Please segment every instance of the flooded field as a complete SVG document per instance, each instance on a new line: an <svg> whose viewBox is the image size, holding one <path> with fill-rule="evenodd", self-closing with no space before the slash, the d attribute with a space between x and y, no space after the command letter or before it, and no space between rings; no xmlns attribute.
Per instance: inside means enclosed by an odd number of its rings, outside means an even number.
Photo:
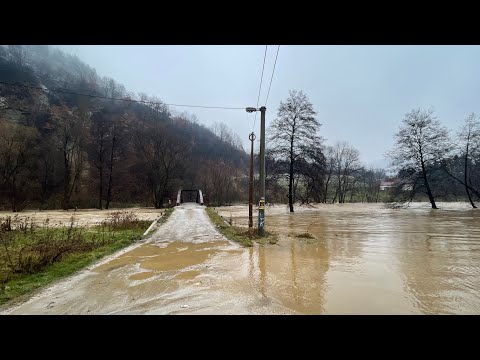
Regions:
<svg viewBox="0 0 480 360"><path fill-rule="evenodd" d="M68 226L73 215L75 224L82 226L92 226L100 224L103 221L114 211L130 211L136 214L140 220L152 221L158 218L161 212L165 211L164 209L146 208L129 208L127 209L111 209L107 210L91 209L68 210L43 210L45 211L27 210L16 213L4 211L0 211L0 218L4 218L10 216L12 219L16 216L23 218L28 217L33 220L36 225L41 226L49 218L49 226Z"/></svg>
<svg viewBox="0 0 480 360"><path fill-rule="evenodd" d="M380 204L321 205L314 207L298 207L293 215L288 213L286 206L274 206L266 209L266 229L281 235L278 244L243 248L224 239L209 221L203 207L195 204L185 204L177 208L167 222L145 243L135 245L41 292L22 305L8 309L4 313L30 314L255 314L480 314L480 211L471 209L465 204L439 204L441 210L431 210L425 202L406 209L388 209ZM225 219L231 218L238 225L247 225L248 206L216 208ZM296 237L307 232L315 237L311 239Z"/></svg>
<svg viewBox="0 0 480 360"><path fill-rule="evenodd" d="M451 203L439 204L441 210L432 210L427 203L416 203L405 209L387 209L381 204L345 204L319 205L314 208L297 207L297 213L289 214L285 206L275 206L266 209L266 225L268 230L284 235L278 246L256 249L250 254L253 277L265 296L275 298L290 308L301 313L359 314L480 314L480 211L471 208L466 204ZM226 207L217 209L224 218L231 218L239 225L247 225L247 207ZM294 236L306 232L314 235L316 239L302 239Z"/></svg>

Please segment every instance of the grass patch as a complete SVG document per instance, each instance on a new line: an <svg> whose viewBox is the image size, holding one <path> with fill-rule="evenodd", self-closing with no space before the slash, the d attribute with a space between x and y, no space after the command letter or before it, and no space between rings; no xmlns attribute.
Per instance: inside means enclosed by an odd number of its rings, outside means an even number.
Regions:
<svg viewBox="0 0 480 360"><path fill-rule="evenodd" d="M165 223L173 212L174 210L173 206L172 208L167 208L163 214L162 216L157 223L158 224L160 225Z"/></svg>
<svg viewBox="0 0 480 360"><path fill-rule="evenodd" d="M172 208L168 208L162 213L160 213L160 217L157 222L149 232L147 235L151 234L158 230L162 224L164 224L168 219L170 217L174 210L173 206Z"/></svg>
<svg viewBox="0 0 480 360"><path fill-rule="evenodd" d="M213 223L220 233L230 240L237 242L246 247L250 247L253 246L253 240L262 245L269 244L276 244L278 241L278 237L271 233L265 231L265 237L260 237L258 234L256 229L247 229L240 227L232 226L225 221L213 208L207 207L206 211L210 218Z"/></svg>
<svg viewBox="0 0 480 360"><path fill-rule="evenodd" d="M295 236L299 238L310 239L315 239L315 237L311 234L307 232L304 233L302 233Z"/></svg>
<svg viewBox="0 0 480 360"><path fill-rule="evenodd" d="M24 220L14 220L0 219L0 224L9 224L0 228L0 304L25 296L35 290L63 277L70 275L105 256L110 254L141 239L143 233L150 223L149 221L141 221L132 213L127 211L123 212L116 211L111 213L107 219L100 225L88 228L76 226L74 217L71 218L70 225L59 228L50 227L47 220L41 227L34 226L32 220L27 227Z"/></svg>

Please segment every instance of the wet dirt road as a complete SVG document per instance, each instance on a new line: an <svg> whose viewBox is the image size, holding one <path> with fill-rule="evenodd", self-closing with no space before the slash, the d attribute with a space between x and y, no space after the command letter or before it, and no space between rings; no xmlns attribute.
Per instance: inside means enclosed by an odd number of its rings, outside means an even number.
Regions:
<svg viewBox="0 0 480 360"><path fill-rule="evenodd" d="M216 230L205 212L204 207L194 204L184 204L175 210L169 219L146 243L132 246L84 271L70 278L60 282L41 292L25 303L2 312L12 314L170 314L189 313L212 314L284 313L290 312L281 306L265 300L250 283L242 260L245 250L237 245L225 240Z"/></svg>

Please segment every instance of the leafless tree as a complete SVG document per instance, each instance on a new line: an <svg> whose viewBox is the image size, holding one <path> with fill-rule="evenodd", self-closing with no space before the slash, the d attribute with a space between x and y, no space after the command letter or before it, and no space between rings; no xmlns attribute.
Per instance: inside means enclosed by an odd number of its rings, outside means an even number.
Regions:
<svg viewBox="0 0 480 360"><path fill-rule="evenodd" d="M478 117L475 113L471 113L466 119L464 124L457 135L457 140L456 153L454 157L443 161L443 168L447 174L464 186L469 201L473 208L477 208L472 198L472 193L473 193L480 198L480 190L475 187L472 177L472 167L477 166L478 168L478 158L480 155L480 122ZM462 159L463 164L460 169L457 159Z"/></svg>
<svg viewBox="0 0 480 360"><path fill-rule="evenodd" d="M269 129L269 142L272 152L278 158L283 159L288 161L289 165L288 180L289 178L289 190L288 195L290 212L294 212L293 204L294 202L294 189L295 169L296 161L305 156L312 147L320 147L322 140L318 134L320 124L315 117L316 113L307 96L301 91L289 91L290 96L285 101L281 101L277 115Z"/></svg>
<svg viewBox="0 0 480 360"><path fill-rule="evenodd" d="M324 182L323 199L323 203L327 203L328 192L329 186L333 176L335 167L335 151L334 147L330 146L327 146L325 154L326 160L325 178Z"/></svg>
<svg viewBox="0 0 480 360"><path fill-rule="evenodd" d="M13 212L21 210L20 200L25 198L25 194L21 194L32 166L32 155L35 153L33 147L35 138L37 137L37 132L34 128L26 127L21 125L5 123L0 122L0 183L5 190L9 193L11 208Z"/></svg>
<svg viewBox="0 0 480 360"><path fill-rule="evenodd" d="M240 150L244 150L243 147L242 142L239 136L230 129L226 124L219 122L215 122L211 128L212 132L223 142L232 146Z"/></svg>
<svg viewBox="0 0 480 360"><path fill-rule="evenodd" d="M83 169L85 158L85 145L87 137L86 131L88 128L88 114L75 109L71 110L64 106L53 106L52 111L53 118L56 120L57 130L56 136L57 138L57 145L63 156L64 174L64 179L63 181L64 187L62 203L62 208L67 211L70 206L70 199L75 188L80 178Z"/></svg>
<svg viewBox="0 0 480 360"><path fill-rule="evenodd" d="M361 168L358 174L359 182L360 201L365 202L378 202L380 193L380 189L381 181L387 177L384 169L379 169L369 168L370 169Z"/></svg>
<svg viewBox="0 0 480 360"><path fill-rule="evenodd" d="M334 172L337 184L334 196L331 203L335 203L338 199L338 203L344 203L348 192L352 190L357 179L354 176L357 171L361 169L360 158L360 154L358 150L346 142L337 142L333 150L333 162Z"/></svg>
<svg viewBox="0 0 480 360"><path fill-rule="evenodd" d="M392 160L392 166L406 179L413 190L412 194L423 190L427 195L433 209L437 209L433 193L430 184L430 176L435 166L445 157L449 150L449 140L447 131L433 114L433 110L423 110L419 108L406 113L399 130L395 135L395 143L394 148L389 154Z"/></svg>
<svg viewBox="0 0 480 360"><path fill-rule="evenodd" d="M109 160L107 163L109 172L108 175L107 196L105 208L108 209L112 200L112 196L114 172L115 165L120 156L128 145L126 130L127 130L128 124L134 116L131 114L122 114L124 110L120 108L113 112L109 118L108 125L109 150L110 154Z"/></svg>
<svg viewBox="0 0 480 360"><path fill-rule="evenodd" d="M234 185L234 170L231 165L223 161L208 161L205 165L204 170L204 174L200 175L204 178L203 181L210 196L210 203L220 206L221 205L229 204L231 197L231 192Z"/></svg>
<svg viewBox="0 0 480 360"><path fill-rule="evenodd" d="M97 168L99 177L98 186L98 207L100 210L103 209L103 199L104 179L104 175L106 163L107 142L108 134L108 126L106 116L102 111L95 114L92 118L91 133L92 131L92 139L94 147L94 156L91 156L94 160L95 167Z"/></svg>
<svg viewBox="0 0 480 360"><path fill-rule="evenodd" d="M184 168L184 161L188 155L187 150L182 143L166 126L157 123L151 126L145 127L136 131L134 139L136 148L147 165L147 177L152 190L154 207L161 208L165 197L170 197L172 181L181 175Z"/></svg>

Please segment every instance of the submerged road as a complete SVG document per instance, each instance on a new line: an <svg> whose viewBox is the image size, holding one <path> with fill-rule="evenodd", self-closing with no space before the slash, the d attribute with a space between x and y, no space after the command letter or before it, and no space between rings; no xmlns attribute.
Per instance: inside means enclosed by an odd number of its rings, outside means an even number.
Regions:
<svg viewBox="0 0 480 360"><path fill-rule="evenodd" d="M2 314L180 314L184 313L207 314L239 314L292 313L281 305L267 298L262 290L248 279L248 250L228 241L218 232L210 221L204 207L193 203L186 203L176 208L168 221L164 224L146 241L129 247L43 290L24 303L3 311Z"/></svg>

